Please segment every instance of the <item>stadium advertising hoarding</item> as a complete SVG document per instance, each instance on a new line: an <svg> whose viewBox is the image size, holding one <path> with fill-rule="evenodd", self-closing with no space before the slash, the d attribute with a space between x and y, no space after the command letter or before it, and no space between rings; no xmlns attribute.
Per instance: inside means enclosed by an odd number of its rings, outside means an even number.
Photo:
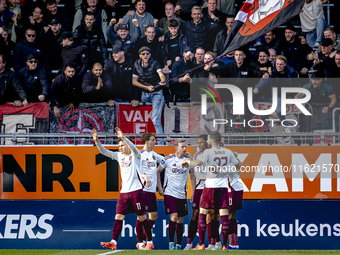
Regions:
<svg viewBox="0 0 340 255"><path fill-rule="evenodd" d="M1 210L0 217L0 249L100 249L100 242L110 240L114 221L116 200L27 200L23 201L1 200L0 205ZM238 230L239 242L242 249L340 249L340 245L338 241L340 234L340 223L338 215L338 200L321 200L317 201L303 200L244 200L243 209L238 212ZM165 216L164 203L158 200L158 218L153 229L153 240L155 244L155 249L168 249L168 232L169 216ZM136 234L134 228L136 221L136 215L127 215L124 222L122 232L119 241L118 249L134 249L137 242ZM189 221L191 217L187 216L184 220L184 236L182 244L183 249L187 239ZM191 205L189 207L189 216L192 212ZM198 241L198 236L194 240L195 245Z"/></svg>
<svg viewBox="0 0 340 255"><path fill-rule="evenodd" d="M118 199L120 187L120 180L117 162L101 155L96 147L88 146L39 146L25 146L15 147L5 146L0 148L1 183L0 200L23 199ZM244 199L340 199L340 161L339 146L324 146L320 147L304 146L227 146L234 151L238 152L239 158L243 163L240 173L245 186ZM170 146L156 146L155 151L165 156L175 152L174 147ZM196 152L196 146L190 146L190 151L192 155ZM188 199L191 195L191 185L189 180L188 185ZM117 146L107 146L112 150L118 150Z"/></svg>

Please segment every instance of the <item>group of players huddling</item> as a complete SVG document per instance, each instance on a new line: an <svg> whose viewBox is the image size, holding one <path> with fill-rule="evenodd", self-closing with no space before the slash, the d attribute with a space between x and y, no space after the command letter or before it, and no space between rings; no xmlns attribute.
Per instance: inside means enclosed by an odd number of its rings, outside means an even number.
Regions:
<svg viewBox="0 0 340 255"><path fill-rule="evenodd" d="M157 188L160 195L164 196L165 213L171 216L168 229L169 235L169 250L180 250L183 236L183 217L188 215L187 200L187 181L189 173L193 190L192 202L193 212L190 222L187 244L184 250L228 250L239 249L237 234L236 211L242 209L243 189L243 184L240 178L239 171L241 163L237 158L237 154L223 147L221 134L216 131L212 132L208 135L200 135L198 139L198 150L192 159L187 150L187 145L184 138L177 139L174 144L176 152L166 157L160 155L153 151L156 142L155 135L146 132L141 136L144 147L140 152L129 139L125 137L121 130L117 127L116 132L120 152L113 152L104 148L99 141L97 131L93 129L93 138L100 152L104 155L119 162L121 174L121 188L116 208L116 212L112 238L111 242L101 242L102 247L116 250L118 239L122 230L123 222L126 214L137 213L136 231L138 242L136 247L140 250L151 250L155 248L152 239L152 228L157 219L157 202L155 193ZM194 249L192 244L198 228L200 241ZM208 233L209 246L205 247L204 243L206 229ZM163 188L161 182L160 173L165 170ZM219 231L220 219L222 223L221 231L223 239L221 244ZM149 217L147 220L146 211Z"/></svg>

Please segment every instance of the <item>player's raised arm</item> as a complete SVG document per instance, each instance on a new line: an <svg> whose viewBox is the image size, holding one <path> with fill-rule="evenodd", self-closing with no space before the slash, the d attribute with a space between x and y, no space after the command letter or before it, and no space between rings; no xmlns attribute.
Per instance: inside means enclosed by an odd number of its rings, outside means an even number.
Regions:
<svg viewBox="0 0 340 255"><path fill-rule="evenodd" d="M92 135L94 140L97 147L101 153L102 154L112 159L117 160L118 160L117 153L118 152L113 152L108 150L102 145L98 139L98 134L97 130L93 129L92 131Z"/></svg>
<svg viewBox="0 0 340 255"><path fill-rule="evenodd" d="M127 140L123 133L119 127L117 127L115 128L116 134L116 136L124 141L131 150L134 155L135 158L137 159L141 159L141 155L140 152L135 146L128 138Z"/></svg>

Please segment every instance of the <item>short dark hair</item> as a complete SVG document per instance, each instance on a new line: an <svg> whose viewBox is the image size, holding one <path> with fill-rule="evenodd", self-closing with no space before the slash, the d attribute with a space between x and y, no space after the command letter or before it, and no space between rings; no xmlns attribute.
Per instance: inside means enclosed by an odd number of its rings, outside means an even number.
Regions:
<svg viewBox="0 0 340 255"><path fill-rule="evenodd" d="M151 27L155 29L154 25L150 24L145 27L145 31L147 31L147 29Z"/></svg>
<svg viewBox="0 0 340 255"><path fill-rule="evenodd" d="M27 32L28 31L34 31L36 34L36 30L34 28L30 27L25 30L25 35Z"/></svg>
<svg viewBox="0 0 340 255"><path fill-rule="evenodd" d="M270 54L269 51L267 49L263 49L259 51L259 53L264 52L269 58Z"/></svg>
<svg viewBox="0 0 340 255"><path fill-rule="evenodd" d="M178 27L179 25L179 24L178 20L174 19L171 19L168 24L168 27Z"/></svg>
<svg viewBox="0 0 340 255"><path fill-rule="evenodd" d="M234 18L235 20L235 15L230 15L229 13L226 17L226 19L230 18Z"/></svg>
<svg viewBox="0 0 340 255"><path fill-rule="evenodd" d="M85 16L94 16L95 18L95 16L94 12L90 11L88 12L86 12Z"/></svg>
<svg viewBox="0 0 340 255"><path fill-rule="evenodd" d="M76 69L75 68L75 65L71 63L67 63L65 66L65 71L67 67L72 68Z"/></svg>
<svg viewBox="0 0 340 255"><path fill-rule="evenodd" d="M204 50L205 53L205 49L202 47L200 46L196 48L195 52L196 54L197 50L201 49Z"/></svg>
<svg viewBox="0 0 340 255"><path fill-rule="evenodd" d="M56 0L48 0L46 4L46 6L49 5L57 4Z"/></svg>
<svg viewBox="0 0 340 255"><path fill-rule="evenodd" d="M212 131L214 132L209 133L210 139L214 141L219 144L221 142L222 138L221 134L217 131Z"/></svg>
<svg viewBox="0 0 340 255"><path fill-rule="evenodd" d="M143 133L141 137L143 145L144 144L146 144L144 143L150 139L150 137L154 137L156 135L152 133Z"/></svg>
<svg viewBox="0 0 340 255"><path fill-rule="evenodd" d="M199 135L198 139L202 138L203 139L206 141L208 140L208 135L206 134L202 134L200 135Z"/></svg>
<svg viewBox="0 0 340 255"><path fill-rule="evenodd" d="M2 59L2 63L5 64L7 60L6 61L6 57L2 54L0 54L0 56Z"/></svg>
<svg viewBox="0 0 340 255"><path fill-rule="evenodd" d="M335 54L340 54L340 50L337 50Z"/></svg>
<svg viewBox="0 0 340 255"><path fill-rule="evenodd" d="M146 5L146 1L144 0L138 0L135 2L135 6L136 6L138 2L144 2Z"/></svg>

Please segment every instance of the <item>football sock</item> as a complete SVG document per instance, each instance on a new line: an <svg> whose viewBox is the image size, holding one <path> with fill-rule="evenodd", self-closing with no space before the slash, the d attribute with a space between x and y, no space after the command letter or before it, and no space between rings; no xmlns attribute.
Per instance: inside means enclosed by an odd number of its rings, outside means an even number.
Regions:
<svg viewBox="0 0 340 255"><path fill-rule="evenodd" d="M147 241L152 241L152 236L151 227L149 221L146 219L140 223L143 225L144 231L146 235Z"/></svg>
<svg viewBox="0 0 340 255"><path fill-rule="evenodd" d="M229 222L228 215L222 215L224 216L220 216L220 217L222 221L222 231L223 245L227 245L228 234L229 230Z"/></svg>
<svg viewBox="0 0 340 255"><path fill-rule="evenodd" d="M212 239L211 234L211 222L210 222L208 223L207 224L207 235L209 244L211 244L211 237Z"/></svg>
<svg viewBox="0 0 340 255"><path fill-rule="evenodd" d="M176 230L176 222L174 222L170 220L169 227L168 232L169 230L169 240L170 244L172 242L174 242L174 238Z"/></svg>
<svg viewBox="0 0 340 255"><path fill-rule="evenodd" d="M121 233L123 225L123 221L122 220L118 220L116 219L114 223L113 230L112 239L116 241L117 242Z"/></svg>
<svg viewBox="0 0 340 255"><path fill-rule="evenodd" d="M215 245L217 241L218 231L218 226L219 222L216 220L212 220L211 223L211 244L214 245Z"/></svg>
<svg viewBox="0 0 340 255"><path fill-rule="evenodd" d="M177 223L176 231L177 243L179 245L181 245L183 236L183 223Z"/></svg>
<svg viewBox="0 0 340 255"><path fill-rule="evenodd" d="M200 213L199 216L198 226L200 242L200 245L204 244L206 228L206 215Z"/></svg>
<svg viewBox="0 0 340 255"><path fill-rule="evenodd" d="M143 226L139 220L137 218L136 225L136 232L138 243L142 243L144 239L143 238Z"/></svg>
<svg viewBox="0 0 340 255"><path fill-rule="evenodd" d="M193 241L197 231L198 227L198 220L193 221L191 218L189 225L189 230L187 243L190 244L192 244Z"/></svg>

